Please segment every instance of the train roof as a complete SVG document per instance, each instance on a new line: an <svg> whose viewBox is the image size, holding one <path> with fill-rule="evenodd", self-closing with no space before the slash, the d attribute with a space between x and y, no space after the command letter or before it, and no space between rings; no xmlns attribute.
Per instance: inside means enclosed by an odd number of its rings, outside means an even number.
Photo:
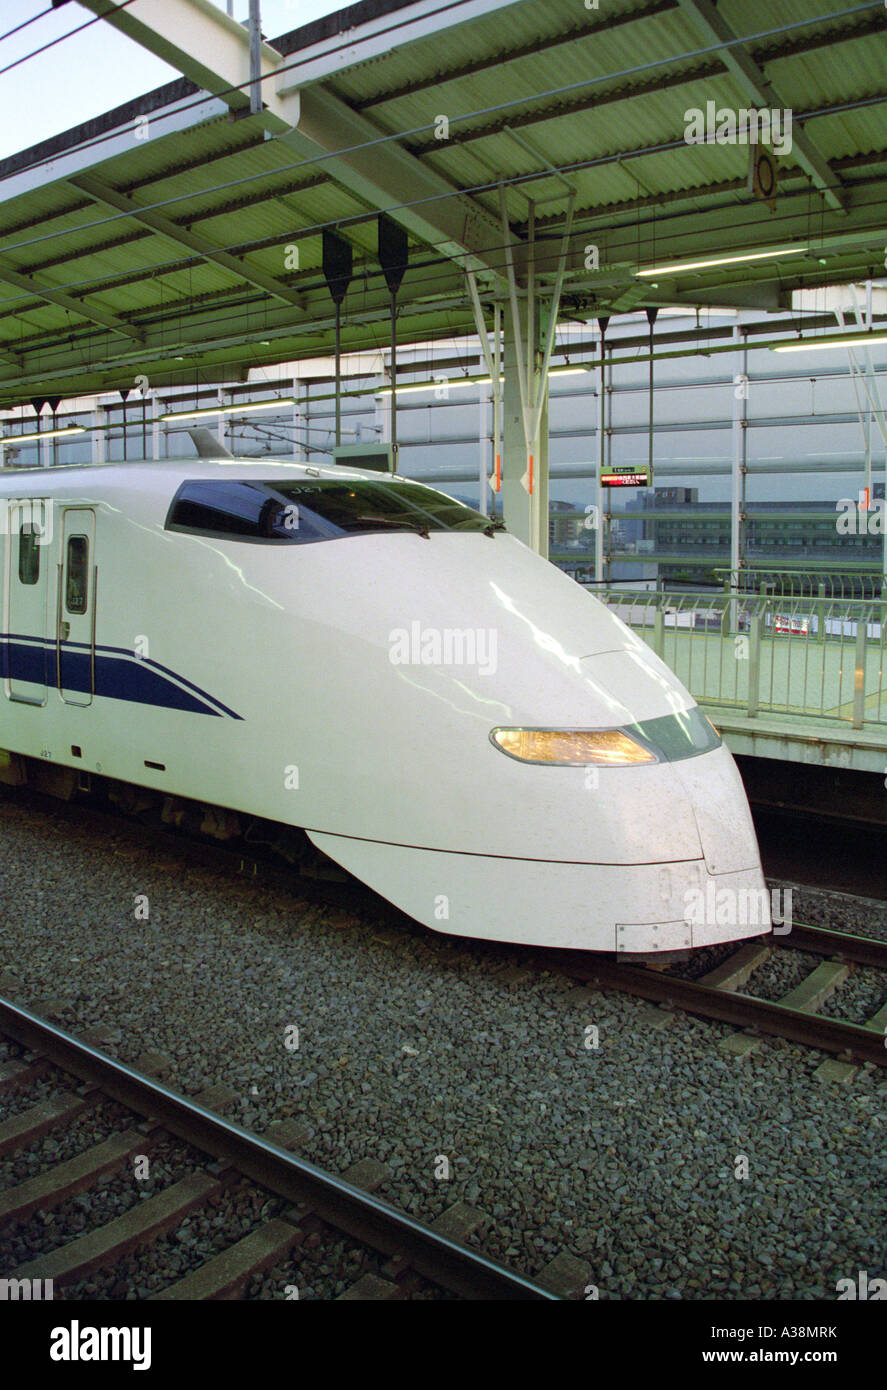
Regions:
<svg viewBox="0 0 887 1390"><path fill-rule="evenodd" d="M251 472L257 475L276 475L287 479L318 478L379 480L396 476L378 471L344 467L340 465L324 466L273 457L253 457L224 456L217 458L173 459L156 460L146 459L95 464L68 465L0 470L0 495L48 497L58 495L100 496L102 492L130 488L143 494L152 492L171 498L181 484L188 480L226 476Z"/></svg>

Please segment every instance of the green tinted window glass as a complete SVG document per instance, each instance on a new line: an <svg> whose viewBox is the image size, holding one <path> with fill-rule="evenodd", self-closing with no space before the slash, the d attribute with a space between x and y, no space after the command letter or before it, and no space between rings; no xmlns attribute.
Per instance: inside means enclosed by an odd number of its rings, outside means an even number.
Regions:
<svg viewBox="0 0 887 1390"><path fill-rule="evenodd" d="M697 705L679 714L672 714L626 726L626 731L636 735L653 748L664 761L676 761L705 753L719 746L723 740Z"/></svg>
<svg viewBox="0 0 887 1390"><path fill-rule="evenodd" d="M18 574L21 584L32 585L38 583L40 566L40 550L37 536L28 525L21 528L19 535L19 549Z"/></svg>
<svg viewBox="0 0 887 1390"><path fill-rule="evenodd" d="M67 550L66 597L66 608L68 613L76 615L87 613L88 575L88 538L81 535L69 537Z"/></svg>

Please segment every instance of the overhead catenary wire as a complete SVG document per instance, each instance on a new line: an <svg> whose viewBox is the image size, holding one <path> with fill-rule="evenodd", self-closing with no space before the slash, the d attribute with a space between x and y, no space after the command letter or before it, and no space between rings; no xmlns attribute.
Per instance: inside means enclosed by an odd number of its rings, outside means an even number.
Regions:
<svg viewBox="0 0 887 1390"><path fill-rule="evenodd" d="M543 93L534 94L530 99L541 100L580 87L602 83L694 57L705 56L729 47L751 43L769 37L866 12L881 11L880 0L868 0L868 2L828 14L798 21L688 51L684 53L591 78ZM199 97L182 105L163 108L166 116L178 115L205 104L208 99L221 98L252 86L254 82L250 79L243 83L228 86L217 93L209 93L202 89ZM258 78L259 83L278 77L283 73L353 47L355 41L351 38L321 53L285 64ZM76 143L68 148L67 153L74 153L139 128L134 124L128 127L118 127L107 135ZM452 118L456 120L470 119L475 115L491 114L508 106L521 104L525 97L499 107L494 107ZM384 138L398 141L411 133L423 133L434 128L433 123L414 132L392 132ZM473 0L454 0L451 4L442 5L430 13L430 18ZM383 35L410 22L402 21L375 32L374 37ZM30 171L55 160L55 154L27 166ZM331 157L346 151L337 151L326 157Z"/></svg>
<svg viewBox="0 0 887 1390"><path fill-rule="evenodd" d="M266 249L266 244L257 248L241 241L226 247L214 247L204 255L198 252L178 257L159 266L155 263L137 268L123 277L116 271L102 277L90 277L84 281L67 284L66 289L84 288L84 292L91 292L105 281L124 283L135 282L146 274L153 277L160 273L172 272L175 268L212 260L212 255L224 251L239 251L245 255L257 249ZM340 228L376 219L377 212L350 215L302 227L297 231L275 239L275 244L283 244L292 240L306 239L328 228ZM560 171L575 171L603 162L612 161L615 156L606 156L601 159L574 162L570 165L560 166ZM33 294L23 293L0 300L0 309L5 305L14 305L41 296L36 286ZM512 181L512 186L548 177L550 170L515 177ZM602 214L596 211L581 220L582 224L600 222ZM460 258L448 254L439 258L440 263L458 264ZM490 190L496 185L486 183L459 192ZM796 193L786 190L777 194L777 199L796 197ZM554 239L557 232L542 233L542 239ZM396 210L397 206L407 207L415 204L391 205L390 210ZM486 248L491 251L503 249L501 245ZM84 248L83 255L89 255L94 248ZM626 208L624 215L629 217L631 209ZM656 220L656 210L654 206L652 220ZM735 190L725 187L725 194ZM734 233L739 224L733 222ZM7 345L12 349L14 345L10 340ZM469 253L465 253L463 259L469 259ZM432 243L429 249L438 249ZM413 202L432 201L425 199ZM771 230L776 225L771 221ZM456 196L448 194L440 197ZM611 221L610 230L614 229Z"/></svg>
<svg viewBox="0 0 887 1390"><path fill-rule="evenodd" d="M1 42L15 35L36 22L40 19L55 12L56 7L51 5L18 24L8 31L0 35L0 42Z"/></svg>
<svg viewBox="0 0 887 1390"><path fill-rule="evenodd" d="M239 302L232 304L229 298L221 313L219 306L205 303L195 306L186 320L184 331L192 335L160 344L134 345L108 369L117 380L126 368L126 358L147 364L155 357L167 358L163 371L176 370L169 362L170 353L177 349L185 357L207 346L206 327L215 329L214 342L224 351L226 335L242 334L245 319L261 300L258 295L245 295L239 289ZM86 345L109 330L85 323L72 333L69 325L26 344L9 340L4 345L30 354L51 352L63 343L67 349L79 343ZM432 340L464 331L464 323L459 317L461 301L446 300L433 306L438 314L452 313L454 317L450 324L429 331L417 324L409 333L409 340ZM411 270L411 284L414 291L426 298L436 290L438 281L452 279L449 269L441 269L440 274L428 273L446 264L446 258L442 257ZM291 320L267 325L262 332L272 335L268 344L276 339L305 338L324 331L324 321ZM370 329L361 331L353 319L365 317L359 313L352 319L345 351L380 350L382 342ZM142 318L139 326L143 329L163 320L162 305L153 306L150 316ZM224 359L223 368L228 370L235 363L254 363L258 354L254 349L248 356ZM379 272L364 271L360 278L364 286L371 278L379 278ZM63 376L66 370L47 367L43 369L52 376ZM7 384L15 390L15 381L7 383L0 380L0 391ZM383 311L381 304L369 313ZM417 281L416 271L426 271ZM695 329L690 336L698 336Z"/></svg>
<svg viewBox="0 0 887 1390"><path fill-rule="evenodd" d="M454 258L447 255L439 255L411 264L411 281L414 287L430 293L434 290L434 281L451 279ZM74 289L81 288L85 294L97 292L106 281L125 283L141 279L141 271L123 277L113 273L103 277L89 277L81 282L73 282L67 288ZM146 269L153 276L173 271L189 264L194 265L205 259L198 253L186 257L176 258L160 266L154 265ZM227 294L230 303L229 291L212 291L201 297L203 302L194 305L190 313L191 321L195 320L203 312L212 313L211 298ZM40 297L39 289L35 288L33 293L25 292L0 300L0 311L6 305L8 314L14 312L12 306ZM260 292L250 293L244 291L243 285L239 285L230 292L236 294L244 307L261 302L264 297ZM140 320L132 320L132 327L148 326L162 305L151 305ZM39 340L30 347L23 348L22 342L9 339L0 343L0 347L31 351L41 342L45 343L46 339ZM75 331L79 335L89 334L94 336L97 331L106 334L109 330L84 324ZM426 273L418 286L415 277L416 271L424 271L437 266L443 267L439 275L433 276ZM381 275L380 271L370 270L365 266L360 277L366 287L366 282ZM279 327L291 327L294 333L311 325L309 320L295 320L290 324ZM308 292L321 286L319 269L316 282L300 282L299 287ZM67 340L71 338L71 325L51 331L52 335L62 332ZM331 224L317 224L318 230ZM734 222L734 230L744 224ZM177 311L181 314L183 305L179 304ZM489 249L494 250L504 248L500 245ZM775 278L780 278L780 272L776 271ZM794 196L786 192L785 197ZM235 244L236 248L243 245Z"/></svg>
<svg viewBox="0 0 887 1390"><path fill-rule="evenodd" d="M312 235L326 226L341 226L376 217L375 213L368 214L357 214L347 219L332 219L327 222L307 226L288 236L287 241L293 236L300 237L306 237ZM162 268L158 268L156 264L150 267L144 267L145 271L153 275L172 270L177 266L190 263L194 264L206 259L211 260L211 254L204 257L199 254L184 256L166 263ZM96 287L101 284L103 280L121 280L119 273L100 278L92 277L78 283L85 287ZM11 296L0 302L0 306L4 305L9 306L29 300L32 296L25 294L15 296ZM536 178L545 177L548 170L522 177L515 181L523 183ZM581 161L569 166L562 166L563 169L587 166L598 161ZM439 257L439 263L449 265L456 259L450 256ZM91 328L86 328L77 331L95 336L95 330ZM600 213L593 214L588 220L592 222L600 220ZM22 344L9 341L8 346L13 349L17 347L21 348ZM240 250L244 249L244 243L234 243L232 248ZM431 278L426 276L425 284L427 288L431 288ZM137 278L141 271L137 271L126 278L131 279ZM476 185L478 189L492 186L488 185ZM299 325L293 325L293 332L298 330ZM33 351L33 347L25 347L25 351ZM785 197L793 196L786 189ZM39 288L33 297L39 298ZM198 307L197 314L202 311ZM83 254L89 254L87 249ZM78 284L70 287L77 288ZM213 248L220 250L227 248Z"/></svg>
<svg viewBox="0 0 887 1390"><path fill-rule="evenodd" d="M224 88L218 93L209 93L199 88L196 83L190 82L202 94L195 99L165 110L165 116L179 115L205 104L208 99L221 98L255 85L252 78L245 82ZM302 59L258 77L257 81L261 83L295 67L324 58L353 47L353 38L348 39L318 54L313 54L311 59ZM128 132L133 133L138 127L134 124L124 128L117 127L112 132L73 144L65 152L70 153L85 151ZM451 9L457 9L464 5L473 3L473 0L451 0L428 13L432 18ZM413 20L402 20L374 32L374 37L382 36L409 24ZM55 155L27 166L29 170L39 168L54 161ZM121 9L134 0L122 0L117 9ZM93 23L108 16L98 16L88 23ZM35 57L40 50L36 50L27 57Z"/></svg>
<svg viewBox="0 0 887 1390"><path fill-rule="evenodd" d="M0 76L20 66L79 33L102 21L105 16L95 16L71 30L67 31L17 59L0 68ZM135 0L121 0L116 9L122 10L128 7ZM6 38L24 28L27 24L23 24L0 38ZM43 15L54 12L52 7L47 11L42 11Z"/></svg>
<svg viewBox="0 0 887 1390"><path fill-rule="evenodd" d="M229 323L231 332L238 331L242 318L263 301L259 293L246 294L239 285L236 289L237 300L233 303L229 295L224 307L230 311L221 316L218 306L205 301L192 307L187 322L188 331L197 333L205 322L223 332ZM27 352L51 351L53 343L63 340L68 344L107 334L109 329L85 323L72 333L70 325L51 331L51 335L36 339L24 347L21 341L5 340L0 346ZM446 257L438 257L411 267L411 286L427 298L436 288L436 282L452 280ZM280 323L267 323L261 331L276 337L294 337L323 331L325 320L291 319ZM133 345L127 352L132 358L143 357L161 349L168 355L175 347L187 351L207 346L205 337L191 339L183 337L160 344ZM156 304L133 326L145 329L164 319L164 305ZM365 268L360 278L365 291L369 280L380 278L381 271L371 271ZM433 305L437 312L446 311L447 303ZM368 313L381 313L381 306L374 306ZM425 271L424 276L417 281L416 271ZM449 306L455 312L459 307L460 301ZM443 267L438 274L428 274L437 267ZM178 317L182 318L182 305L177 308ZM364 313L358 311L356 318L364 317ZM278 312L282 314L287 312L282 306ZM315 288L322 288L319 278Z"/></svg>
<svg viewBox="0 0 887 1390"><path fill-rule="evenodd" d="M299 237L306 237L314 234L318 231L327 226L332 227L339 227L345 225L354 225L368 217L374 218L377 214L373 212L369 214L356 214L352 217L347 219L332 219L325 223L319 223L311 227L302 228L287 239L291 239L292 236ZM183 256L174 261L167 263L167 269L172 270L175 266L185 264L199 262L205 259L212 260L212 254L208 252L206 257L201 256L200 254L194 255ZM522 176L513 180L509 180L509 183L518 186L530 180L538 178L546 177L551 173L550 169L533 174ZM466 192L482 191L485 189L491 189L494 185L489 184L485 185L476 185L472 188L455 190L451 193L442 194L435 196L442 197L446 197L455 196L461 193ZM877 7L869 5L861 5L847 11L842 11L837 14L821 17L833 20L841 15L851 13L857 13L860 11L867 11ZM203 313L209 314L212 311L206 306L200 306L190 315L191 321L193 327ZM805 20L801 22L786 26L781 26L780 30L765 32L781 32L786 29L801 28L806 27L816 22L815 20ZM31 296L23 294L0 302L0 307L29 300ZM91 326L84 326L82 330L78 330L81 337L88 335L95 337L98 332L104 333L108 330L97 329ZM600 161L582 161L572 165L567 166L563 166L563 170L574 170L581 167L592 167ZM430 274L426 274L424 278L419 284L423 287L432 287L435 280L443 279L443 276L434 276ZM87 285L97 286L105 279L120 279L119 272L117 276L111 275L97 279L93 278L80 283ZM683 141L676 141L659 147L652 147L648 150L643 151L633 152L639 154L648 153L657 148L669 148L680 147ZM398 207L407 207L415 205L416 202L432 200L426 199L424 200L415 200L411 203L397 204L393 205L387 210L392 211L396 211ZM438 260L436 264L450 264L455 261L458 265L458 258L441 256ZM119 220L125 222L129 218L129 214L127 212L116 214L114 218L103 219L109 221ZM303 327L297 322L291 325L291 330L294 335L299 333ZM21 343L9 342L6 345L13 350L22 347ZM188 352L190 346L197 348L198 344L189 345L186 341L180 345ZM302 162L310 165L315 164L319 161L316 157ZM146 273L156 273L157 267L144 267ZM335 152L328 152L320 158L330 158L334 157ZM608 77L613 75L608 74L606 76L594 79L591 81L605 81ZM606 157L604 158L626 158L627 156L624 152L622 155ZM394 139L399 138L396 134L383 137L386 139ZM226 322L225 318L220 321L217 317L214 322L222 325ZM24 351L32 351L34 350L30 345L24 347ZM883 98L876 97L868 99L871 101L883 100ZM467 115L458 119L470 119L471 112ZM239 249L244 243L236 244L233 249ZM236 313L232 313L229 317L232 321L236 317ZM599 220L601 214L597 214L592 220ZM223 250L228 248L219 247L212 250ZM35 296L39 298L39 288L35 292ZM848 104L843 104L840 109L845 109ZM749 41L748 36L742 41L743 42ZM188 197L196 196L198 195L191 193ZM224 187L227 185L216 185L216 187ZM537 94L538 98L546 94ZM83 254L89 254L88 248ZM183 306L179 305L177 309L181 310ZM274 73L267 76L275 76L278 74ZM577 85L586 85L584 82ZM824 107L823 115L827 109ZM188 313L187 306L184 311ZM307 59L303 59L305 62L310 61ZM674 61L673 59L663 61ZM255 295L252 301L255 302ZM412 276L412 266L411 268L411 278ZM376 140L371 143L377 143ZM792 196L787 193L786 196ZM96 224L88 224L91 226Z"/></svg>
<svg viewBox="0 0 887 1390"><path fill-rule="evenodd" d="M673 350L659 349L653 354L657 360L673 359L696 355L700 350L698 346L698 333L694 330L686 335L667 335L667 341L680 341L680 345ZM625 347L628 354L612 360L614 365L632 363L636 365L650 360L641 343L613 341L613 349ZM181 369L182 381L166 383L165 390L187 389L192 383L197 390L201 390L200 381L186 379L189 372L205 370L198 366ZM381 351L385 346L377 335L356 342L348 351ZM731 342L719 343L707 342L704 350L705 356L712 356L736 350ZM229 371L239 366L255 366L255 355L226 360L222 369ZM116 389L116 383L120 380L121 372L119 368L110 376L108 383L95 389L98 394ZM756 349L767 348L784 339L765 339L749 345ZM344 397L372 394L377 388L348 390L342 393ZM44 373L43 380L70 377L70 369L63 369L51 374ZM417 346L433 341L426 332L412 341ZM600 358L595 358L580 365L600 369ZM314 396L310 399L334 399L332 393L325 397ZM163 367L163 375L170 375L170 368ZM201 389L208 389L208 380ZM13 408L12 403L2 408ZM260 383L255 383L254 389L258 389Z"/></svg>
<svg viewBox="0 0 887 1390"><path fill-rule="evenodd" d="M158 264L154 262L130 269L123 276L119 271L64 284L66 291L81 289L86 293L95 291L106 282L133 283L146 276L171 273L176 269L213 259L214 254L227 253L253 254L258 250L270 249L267 240L259 246L241 241L214 246L205 253L192 252ZM318 235L327 229L334 230L376 221L378 210L353 214L303 226L272 239L270 245L283 244ZM466 193L490 192L499 187L498 183L488 182L470 186L447 193L390 205L380 211L391 212ZM606 163L618 162L628 157L625 152L578 161L555 167L557 173L576 172ZM547 169L513 177L508 182L509 187L520 186L549 177L553 170ZM596 210L579 219L575 231L590 230L606 216L604 211ZM0 299L0 308L40 297L39 286L32 291ZM681 146L682 141L673 141L632 152L639 156ZM617 224L611 215L607 220L608 230L613 231L629 224L628 219L632 217L632 207L627 204L621 214L627 220ZM460 260L471 260L470 252L464 252L461 257L447 254L438 258L441 264L458 264ZM554 241L561 235L557 228L537 233L537 241ZM797 190L782 189L770 201L777 202L797 197ZM739 180L724 186L724 197L736 192L743 181ZM504 251L504 243L494 243L485 248L489 252ZM733 220L730 231L735 235L746 224ZM866 99L865 104L887 101L887 94L881 97ZM95 248L87 245L82 251L83 257L94 254ZM775 230L779 218L770 218L769 229ZM658 210L654 205L650 221L663 221L655 216ZM28 266L21 269L33 274L40 267ZM425 243L430 251L438 250L437 243ZM749 208L755 207L755 200L749 196L746 203ZM754 218L748 220L748 226L757 226ZM105 244L100 250L113 249L113 245ZM638 225L636 216L631 221L632 228ZM829 107L820 114L833 114ZM146 237L152 234L151 228L144 231ZM736 206L732 197L729 206ZM58 262L45 262L47 266ZM811 243L815 248L815 236Z"/></svg>
<svg viewBox="0 0 887 1390"><path fill-rule="evenodd" d="M568 92L635 75L642 72L816 24L881 8L874 0L867 2L832 14L800 20L605 74L587 78L451 117L450 125L564 95ZM400 131L383 133L370 139L279 166L273 173L279 174L317 165L435 130L435 121ZM269 177L268 170L210 185L139 207L139 212L160 211L177 203L238 187ZM580 161L529 175L508 178L508 186L516 186L531 178L550 177L552 172L565 173L615 160L613 156L601 156L596 160ZM878 94L859 102L850 102L805 113L798 119L805 120L887 100L887 95ZM617 158L639 157L684 146L686 142L682 139L656 143L639 151L624 152ZM6 253L67 235L67 228L0 247ZM129 212L117 212L77 227L80 232L130 218ZM391 206L379 211L395 211L454 195L450 192ZM481 185L453 190L463 194L498 187L499 179ZM115 129L114 138L138 128L135 122L130 126ZM27 166L31 170L58 159L58 151L46 160ZM237 91L251 84L245 82L224 90ZM266 75L261 80L279 76L284 67ZM76 145L63 152L67 155L78 151ZM166 112L167 116L180 113L174 107ZM193 105L203 105L208 98L204 96Z"/></svg>

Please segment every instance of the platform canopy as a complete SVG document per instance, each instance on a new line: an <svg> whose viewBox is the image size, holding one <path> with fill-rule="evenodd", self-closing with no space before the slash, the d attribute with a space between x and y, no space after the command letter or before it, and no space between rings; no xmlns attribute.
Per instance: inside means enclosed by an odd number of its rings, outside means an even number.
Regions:
<svg viewBox="0 0 887 1390"><path fill-rule="evenodd" d="M887 19L884 4L833 0L599 0L368 0L276 38L262 40L207 0L81 0L81 4L180 70L181 79L4 161L0 167L0 405L132 386L141 373L155 386L236 377L252 367L330 353L334 306L322 272L323 230L351 243L354 273L343 306L343 350L371 349L387 343L390 293L378 256L378 215L383 212L408 234L408 263L398 295L397 337L401 344L474 331L476 321L465 272L473 270L481 306L508 302L507 253L519 286L551 293L565 248L560 315L584 320L662 303L788 308L797 289L883 276L887 225ZM764 110L772 116L769 157L752 170ZM690 270L680 262L720 261Z"/></svg>

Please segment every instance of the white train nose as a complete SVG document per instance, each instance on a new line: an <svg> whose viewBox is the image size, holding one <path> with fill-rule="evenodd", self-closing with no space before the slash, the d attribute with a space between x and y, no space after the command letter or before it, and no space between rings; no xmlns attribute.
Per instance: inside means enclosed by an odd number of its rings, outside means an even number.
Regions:
<svg viewBox="0 0 887 1390"><path fill-rule="evenodd" d="M732 756L724 745L699 758L687 759L674 765L674 770L691 804L708 873L717 876L759 866L759 853L753 824L741 779Z"/></svg>

